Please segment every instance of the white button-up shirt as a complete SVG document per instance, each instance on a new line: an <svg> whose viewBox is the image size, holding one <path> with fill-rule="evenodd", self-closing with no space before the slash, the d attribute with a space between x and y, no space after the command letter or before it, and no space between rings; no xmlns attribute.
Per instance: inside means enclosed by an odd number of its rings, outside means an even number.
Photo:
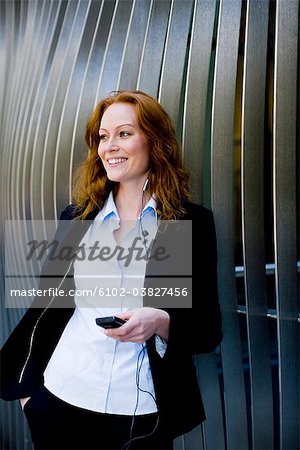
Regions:
<svg viewBox="0 0 300 450"><path fill-rule="evenodd" d="M120 312L142 307L142 295L137 295L144 283L146 266L146 257L137 263L125 264L127 260L113 257L105 261L99 258L86 258L82 261L76 260L74 264L74 277L76 289L75 298L76 308L64 331L44 373L45 385L53 394L72 405L98 412L127 415L151 413L157 411L153 381L146 347L139 343L121 342L105 335L94 321L98 317L116 315ZM112 232L119 227L119 216L111 193L104 206L95 219L81 242L87 248L93 246L96 240L99 247L108 247L112 249L117 246ZM146 232L148 242L144 251L148 250L147 246L155 235L157 227L156 202L152 197L144 208L141 215L120 245L126 248L135 236L143 237ZM157 350L162 356L166 348L157 339ZM138 392L136 376L139 372L139 386L142 390ZM95 295L83 295L87 289ZM122 291L122 295L116 295Z"/></svg>

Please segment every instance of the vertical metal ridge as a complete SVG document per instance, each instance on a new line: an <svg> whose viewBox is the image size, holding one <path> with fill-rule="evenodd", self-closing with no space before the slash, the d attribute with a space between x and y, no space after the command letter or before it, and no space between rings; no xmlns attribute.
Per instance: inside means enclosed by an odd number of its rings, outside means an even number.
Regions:
<svg viewBox="0 0 300 450"><path fill-rule="evenodd" d="M212 44L216 4L210 0L196 0L194 10L187 74L185 90L186 94L184 103L183 122L182 144L184 161L191 173L191 187L195 202L203 203L203 177L204 155L204 141L207 93Z"/></svg>
<svg viewBox="0 0 300 450"><path fill-rule="evenodd" d="M123 68L125 55L129 38L131 28L134 14L135 9L136 5L136 0L133 0L132 7L131 5L131 9L128 26L124 42L124 45L121 59L118 77L116 84L116 90L119 90L120 88L120 83L122 71ZM125 88L127 88L126 85Z"/></svg>
<svg viewBox="0 0 300 450"><path fill-rule="evenodd" d="M232 449L237 448L241 450L248 448L248 437L245 390L242 357L240 331L236 313L237 307L237 301L235 281L234 240L233 219L234 215L233 196L233 126L237 63L239 39L239 30L242 4L240 0L220 1L218 30L213 89L211 140L212 204L215 217L218 240L219 270L219 292L223 318L224 337L221 344L225 398L225 419L227 446Z"/></svg>
<svg viewBox="0 0 300 450"><path fill-rule="evenodd" d="M170 0L164 0L163 2L159 0L154 0L151 15L149 12L149 26L144 43L144 54L139 69L138 88L143 90L157 98L158 93L161 73L161 66L162 68L165 52L165 46L166 36L168 31L171 2ZM154 54L156 58L152 58Z"/></svg>
<svg viewBox="0 0 300 450"><path fill-rule="evenodd" d="M204 448L209 450L212 449L224 450L226 448L225 441L225 434L222 410L221 390L216 387L219 385L219 375L217 365L217 355L213 353L206 355L197 355L195 358L197 372L201 393L205 407L206 414L208 419L202 425L202 431L205 437Z"/></svg>
<svg viewBox="0 0 300 450"><path fill-rule="evenodd" d="M137 82L144 43L146 38L145 33L151 12L150 10L151 2L150 0L144 0L144 2L137 1L134 6L132 17L131 16L127 35L125 39L125 43L119 73L118 86L122 89L135 89ZM135 51L131 51L134 47Z"/></svg>
<svg viewBox="0 0 300 450"><path fill-rule="evenodd" d="M109 46L112 36L113 28L115 23L119 2L119 0L116 0L116 2L114 8L113 16L112 18L108 36L106 44L100 72L99 79L97 87L94 105L94 109L95 108L98 101L101 83L102 82L103 74L107 57Z"/></svg>
<svg viewBox="0 0 300 450"><path fill-rule="evenodd" d="M193 194L193 202L203 203L203 177L204 155L204 133L206 114L207 93L209 82L209 75L216 8L216 3L209 0L196 0L194 6L189 55L186 80L183 119L183 126L182 141L184 162L190 170L191 176L191 186ZM225 444L221 396L220 390L215 388L219 382L218 378L216 354L209 355L198 355L195 359L202 396L208 420L202 424L203 437L202 448L208 449L212 448L225 449ZM196 432L199 440L199 429Z"/></svg>
<svg viewBox="0 0 300 450"><path fill-rule="evenodd" d="M166 35L164 46L163 56L162 60L161 71L158 89L158 101L161 102L162 94L162 85L163 75L165 70L166 58L167 49L170 33L172 17L173 16L174 4L176 0L171 0L171 3L169 13L167 26Z"/></svg>
<svg viewBox="0 0 300 450"><path fill-rule="evenodd" d="M247 324L250 371L252 438L252 448L274 449L272 384L270 358L271 357L267 316L267 301L264 244L264 133L265 87L266 65L268 34L268 3L256 0L247 2L242 96L241 169L242 215L243 254L245 271L244 278L247 318Z"/></svg>
<svg viewBox="0 0 300 450"><path fill-rule="evenodd" d="M193 2L187 0L183 2L179 0L174 0L170 14L170 21L166 40L164 57L161 75L159 94L159 100L170 115L176 127L180 128L182 124L180 123L180 104L183 85L185 64L186 60L188 39L189 37L190 26L193 10ZM174 61L176 61L176 70L174 70ZM177 39L180 35L180 40Z"/></svg>
<svg viewBox="0 0 300 450"><path fill-rule="evenodd" d="M143 65L145 54L146 45L149 31L150 27L151 19L153 12L153 10L154 0L150 0L150 2L148 18L146 26L141 55L139 66L138 74L137 78L136 89L139 90L139 86L141 77L141 73Z"/></svg>
<svg viewBox="0 0 300 450"><path fill-rule="evenodd" d="M98 93L101 97L106 95L111 91L116 89L116 83L117 83L121 60L124 48L124 40L126 36L131 12L132 0L129 0L125 2L122 1L118 3L112 23L111 33L108 40L105 56L105 62L109 61L109 64L104 63L100 81Z"/></svg>
<svg viewBox="0 0 300 450"><path fill-rule="evenodd" d="M274 82L273 139L273 179L274 213L275 276L276 300L278 316L277 322L279 361L280 442L280 449L298 448L299 440L299 343L298 306L297 271L296 266L297 258L296 213L295 209L296 197L296 108L297 80L297 60L299 3L293 0L286 2L278 0L276 6Z"/></svg>

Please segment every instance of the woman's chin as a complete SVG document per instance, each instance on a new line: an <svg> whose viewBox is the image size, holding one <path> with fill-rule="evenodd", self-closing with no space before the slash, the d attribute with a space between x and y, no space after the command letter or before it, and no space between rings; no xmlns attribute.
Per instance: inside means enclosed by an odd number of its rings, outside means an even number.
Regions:
<svg viewBox="0 0 300 450"><path fill-rule="evenodd" d="M107 179L108 177L109 181L116 183L118 183L122 182L122 178L121 177L113 176L108 176L107 174Z"/></svg>

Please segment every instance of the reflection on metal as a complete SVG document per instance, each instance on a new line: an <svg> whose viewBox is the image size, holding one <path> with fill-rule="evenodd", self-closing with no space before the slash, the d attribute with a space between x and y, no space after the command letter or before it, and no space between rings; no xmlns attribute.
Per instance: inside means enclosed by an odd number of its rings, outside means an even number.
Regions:
<svg viewBox="0 0 300 450"><path fill-rule="evenodd" d="M241 150L241 175L243 250L245 268L244 275L245 295L247 314L247 326L249 357L250 363L249 368L251 384L251 402L252 442L253 448L274 448L273 416L272 381L271 368L269 358L270 353L269 332L265 312L267 308L267 295L265 269L264 230L264 114L268 27L268 3L254 0L247 3L245 30L245 41L243 75Z"/></svg>
<svg viewBox="0 0 300 450"><path fill-rule="evenodd" d="M275 264L267 264L266 263L265 268L266 275L275 274ZM243 277L245 269L244 266L236 266L235 269L236 277ZM297 272L300 273L300 261L297 261L296 268L297 266Z"/></svg>
<svg viewBox="0 0 300 450"><path fill-rule="evenodd" d="M210 198L216 221L219 255L219 291L224 320L224 340L216 353L194 357L208 418L204 424L176 441L175 449L295 449L299 447L299 310L297 287L300 263L297 271L297 193L296 152L300 142L296 139L297 83L298 69L299 3L295 0L141 0L1 0L0 5L0 97L1 199L2 215L7 219L57 219L60 210L69 202L74 169L85 156L84 130L87 119L98 99L114 89L142 89L159 98L174 120L183 148L183 157L191 172L192 187L195 200L201 202ZM17 403L1 403L1 446L6 449L32 449L30 437ZM20 319L25 310L3 310L0 319L1 341L5 339ZM241 163L237 164L233 150L235 116L239 122ZM266 186L272 191L273 217L267 217L266 198ZM274 235L274 257L265 256L270 235ZM240 184L234 181L234 167L239 167ZM12 261L17 260L20 246L17 241ZM241 223L241 240L236 232L236 222ZM274 113L268 124L264 110ZM2 252L0 269L4 273L4 256ZM273 164L267 171L266 154ZM1 238L3 242L5 227L1 226ZM4 300L4 286L2 282L0 292ZM276 21L272 27L272 12ZM211 190L207 196L208 180Z"/></svg>

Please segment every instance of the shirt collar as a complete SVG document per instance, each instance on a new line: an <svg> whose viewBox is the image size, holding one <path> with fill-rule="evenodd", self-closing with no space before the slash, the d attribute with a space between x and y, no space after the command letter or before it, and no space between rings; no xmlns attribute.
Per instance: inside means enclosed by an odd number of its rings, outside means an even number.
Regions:
<svg viewBox="0 0 300 450"><path fill-rule="evenodd" d="M157 220L156 201L153 195L151 197L143 209L142 213L142 217L143 219L147 218L151 218L153 217Z"/></svg>
<svg viewBox="0 0 300 450"><path fill-rule="evenodd" d="M104 220L106 220L110 218L119 219L119 217L117 209L114 200L113 196L113 192L111 191L102 208L97 217L97 219Z"/></svg>
<svg viewBox="0 0 300 450"><path fill-rule="evenodd" d="M111 219L115 219L119 220L119 215L115 203L112 190L111 191L101 210L96 217L96 220L103 220L103 221ZM150 217L154 217L157 221L156 201L153 195L151 197L144 207L142 212L143 218Z"/></svg>

